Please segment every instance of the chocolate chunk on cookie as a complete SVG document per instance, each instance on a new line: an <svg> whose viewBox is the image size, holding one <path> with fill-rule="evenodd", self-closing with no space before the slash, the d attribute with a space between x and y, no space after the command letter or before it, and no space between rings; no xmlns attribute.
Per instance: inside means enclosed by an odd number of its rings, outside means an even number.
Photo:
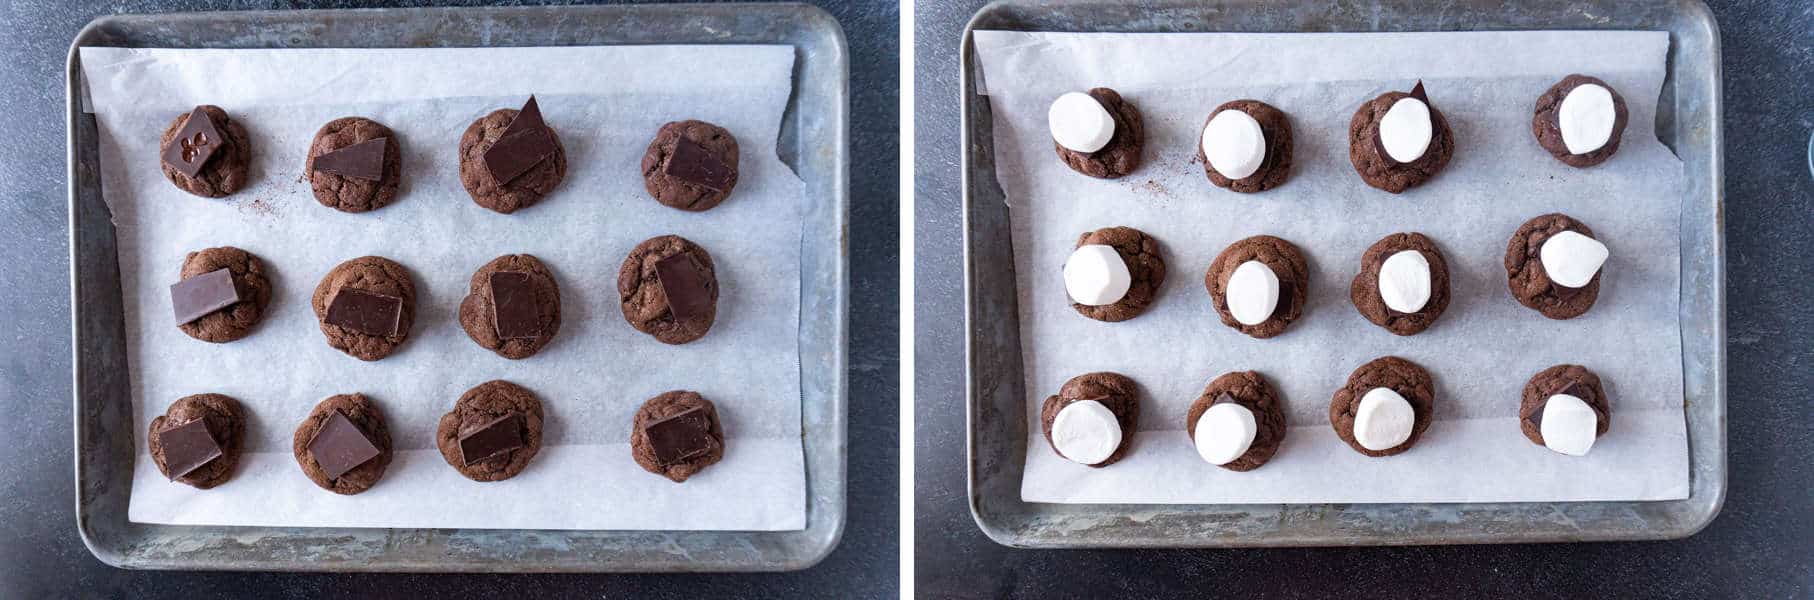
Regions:
<svg viewBox="0 0 1814 600"><path fill-rule="evenodd" d="M1370 361L1353 371L1344 386L1336 391L1329 407L1330 423L1337 436L1358 452L1371 457L1382 457L1401 453L1411 448L1432 422L1435 396L1434 382L1428 372L1420 366L1402 358L1387 356Z"/></svg>
<svg viewBox="0 0 1814 600"><path fill-rule="evenodd" d="M203 105L175 118L162 134L160 145L160 159L163 173L175 186L193 195L204 197L222 197L230 195L244 187L249 171L251 146L249 136L242 124L231 119L223 109L212 105Z"/></svg>
<svg viewBox="0 0 1814 600"><path fill-rule="evenodd" d="M1414 335L1428 328L1446 310L1450 297L1450 280L1445 257L1432 239L1419 232L1389 234L1368 248L1361 259L1361 271L1353 279L1350 290L1350 301L1367 320L1397 335L1404 336Z"/></svg>
<svg viewBox="0 0 1814 600"><path fill-rule="evenodd" d="M617 284L623 316L632 327L666 344L684 344L703 337L715 321L719 290L712 258L705 249L679 236L665 235L646 240L635 247L625 259L618 275Z"/></svg>
<svg viewBox="0 0 1814 600"><path fill-rule="evenodd" d="M407 339L414 315L415 288L407 270L400 264L383 257L367 256L342 262L323 277L312 295L311 304L322 332L330 346L361 360L374 361L389 355Z"/></svg>
<svg viewBox="0 0 1814 600"><path fill-rule="evenodd" d="M1058 157L1073 170L1091 177L1113 179L1128 175L1140 166L1144 140L1143 124L1138 108L1112 89L1099 87L1084 93L1072 92L1060 96L1049 109L1048 120Z"/></svg>
<svg viewBox="0 0 1814 600"><path fill-rule="evenodd" d="M728 131L712 123L696 120L687 120L666 123L660 127L641 161L641 168L647 192L662 205L689 211L704 211L716 206L730 195L738 180L739 150L736 138Z"/></svg>
<svg viewBox="0 0 1814 600"><path fill-rule="evenodd" d="M631 438L632 456L636 463L647 471L680 483L721 460L725 451L724 433L713 403L692 391L675 390L663 393L647 400L635 413Z"/></svg>
<svg viewBox="0 0 1814 600"><path fill-rule="evenodd" d="M329 397L317 404L294 431L292 448L294 457L305 475L319 487L343 495L358 494L372 487L383 475L392 458L391 438L383 415L376 404L362 394L343 394Z"/></svg>
<svg viewBox="0 0 1814 600"><path fill-rule="evenodd" d="M522 472L539 451L542 444L543 410L541 401L527 389L507 381L493 380L468 389L456 403L454 408L440 419L436 434L437 447L448 464L470 480L485 482L506 480Z"/></svg>
<svg viewBox="0 0 1814 600"><path fill-rule="evenodd" d="M1210 463L1232 471L1251 471L1265 464L1277 451L1287 430L1286 420L1281 403L1276 393L1263 376L1255 371L1228 372L1211 381L1187 412L1186 429L1200 457Z"/></svg>
<svg viewBox="0 0 1814 600"><path fill-rule="evenodd" d="M1131 319L1142 314L1153 301L1165 278L1165 264L1158 241L1139 230L1129 227L1109 227L1082 234L1064 268L1065 287L1075 310L1086 317L1104 322L1117 322Z"/></svg>
<svg viewBox="0 0 1814 600"><path fill-rule="evenodd" d="M1285 113L1270 105L1257 100L1234 100L1218 106L1207 119L1200 134L1197 155L1209 180L1216 186L1244 193L1254 193L1278 187L1289 177L1293 152L1291 128Z"/></svg>
<svg viewBox="0 0 1814 600"><path fill-rule="evenodd" d="M1600 288L1601 268L1609 256L1609 251L1588 226L1560 212L1535 217L1520 226L1509 240L1503 263L1508 275L1508 288L1520 304L1538 311L1548 318L1560 320L1574 318L1587 312L1596 302Z"/></svg>
<svg viewBox="0 0 1814 600"><path fill-rule="evenodd" d="M178 328L191 337L206 342L223 343L244 338L260 322L271 297L272 286L266 276L262 262L257 256L238 248L229 246L205 249L187 254L181 269L179 283L172 286L172 301L177 313ZM197 278L219 278L213 285L208 285Z"/></svg>
<svg viewBox="0 0 1814 600"><path fill-rule="evenodd" d="M400 146L394 133L383 124L361 117L344 117L330 121L318 130L307 154L305 170L316 200L324 206L351 213L365 212L386 206L395 200L402 173Z"/></svg>
<svg viewBox="0 0 1814 600"><path fill-rule="evenodd" d="M567 166L564 150L555 131L544 122L535 98L531 97L522 110L498 109L473 122L462 135L459 145L461 182L475 203L493 211L508 214L536 203L552 192L564 179Z"/></svg>
<svg viewBox="0 0 1814 600"><path fill-rule="evenodd" d="M1596 440L1607 433L1610 422L1610 403L1596 374L1581 365L1562 364L1547 368L1532 377L1522 391L1519 413L1520 431L1533 443L1563 454L1578 456L1586 455Z"/></svg>
<svg viewBox="0 0 1814 600"><path fill-rule="evenodd" d="M1043 402L1041 410L1041 428L1047 442L1058 455L1074 462L1096 468L1104 467L1119 461L1129 449L1137 429L1140 387L1130 378L1114 372L1095 372L1073 377L1064 384L1056 395L1050 396Z"/></svg>
<svg viewBox="0 0 1814 600"><path fill-rule="evenodd" d="M1628 118L1626 104L1616 90L1600 79L1572 73L1551 87L1537 99L1532 122L1532 131L1540 146L1562 162L1571 166L1583 168L1600 164L1617 152Z"/></svg>
<svg viewBox="0 0 1814 600"><path fill-rule="evenodd" d="M459 306L459 320L463 329L475 343L508 359L520 359L532 356L549 343L559 330L561 322L560 290L551 272L537 257L525 254L499 256L480 268L469 280L469 293Z"/></svg>
<svg viewBox="0 0 1814 600"><path fill-rule="evenodd" d="M1361 105L1351 119L1349 130L1349 156L1354 169L1368 185L1392 193L1398 193L1426 182L1443 169L1451 158L1454 147L1453 135L1442 113L1429 102L1420 80L1411 92L1387 92Z"/></svg>
<svg viewBox="0 0 1814 600"><path fill-rule="evenodd" d="M212 488L228 481L240 456L246 420L239 403L229 396L211 393L186 396L171 404L163 415L154 418L150 425L147 438L152 460L162 474L171 480L202 489Z"/></svg>
<svg viewBox="0 0 1814 600"><path fill-rule="evenodd" d="M1300 316L1309 296L1309 282L1307 262L1296 246L1281 238L1262 235L1247 238L1230 245L1218 255L1206 273L1204 283L1220 320L1226 325L1252 337L1264 339L1278 335Z"/></svg>

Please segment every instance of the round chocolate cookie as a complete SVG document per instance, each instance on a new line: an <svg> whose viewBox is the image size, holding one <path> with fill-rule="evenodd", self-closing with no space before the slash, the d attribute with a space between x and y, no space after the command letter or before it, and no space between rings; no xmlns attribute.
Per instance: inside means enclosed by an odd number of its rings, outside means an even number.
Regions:
<svg viewBox="0 0 1814 600"><path fill-rule="evenodd" d="M315 197L320 204L345 212L358 213L384 207L395 200L402 172L400 146L394 133L383 124L361 117L344 117L330 121L318 130L308 151L305 170ZM323 160L322 156L362 143L383 139L381 155L356 152L371 146L363 146ZM345 172L357 172L368 166L376 166L377 179L349 175ZM379 159L374 161L359 160L367 157ZM318 158L325 164L317 169Z"/></svg>
<svg viewBox="0 0 1814 600"><path fill-rule="evenodd" d="M260 321L271 296L272 286L266 277L262 262L257 256L239 248L227 246L188 253L181 268L180 279L184 280L222 269L228 269L241 300L225 307L178 326L186 334L195 339L217 343L231 342L247 336Z"/></svg>
<svg viewBox="0 0 1814 600"><path fill-rule="evenodd" d="M147 438L151 457L160 472L172 480L200 489L209 489L230 480L242 448L245 418L239 403L229 396L209 393L186 396L171 404L163 415L154 418L150 425ZM196 466L193 461L177 467L189 469L184 473L172 473L171 460L198 460L203 457L194 449L183 451L166 447L164 435L179 436L184 432L179 428L200 419L202 426L219 451L219 455Z"/></svg>
<svg viewBox="0 0 1814 600"><path fill-rule="evenodd" d="M204 197L223 197L235 193L245 185L248 177L251 147L249 135L241 123L231 119L222 108L211 105L202 105L195 108L207 115L214 131L218 132L220 139L216 141L197 139L193 134L180 141L176 139L184 130L193 112L185 113L173 120L160 137L160 160L163 173L175 186L193 195ZM165 157L171 152L180 153L189 148L201 148L206 146L215 146L198 169L191 173L179 168Z"/></svg>
<svg viewBox="0 0 1814 600"><path fill-rule="evenodd" d="M564 179L567 166L564 150L555 131L544 123L541 127L553 145L553 153L524 172L506 181L499 181L487 166L485 155L505 133L521 111L514 109L498 109L473 122L465 131L459 143L459 169L461 182L476 205L501 213L508 214L536 203L552 192ZM539 109L532 116L540 122Z"/></svg>
<svg viewBox="0 0 1814 600"><path fill-rule="evenodd" d="M1273 236L1261 235L1243 239L1230 245L1215 258L1205 275L1204 283L1220 320L1226 325L1252 337L1262 339L1279 335L1294 321L1301 316L1309 294L1309 282L1307 262L1297 247L1288 241ZM1261 263L1277 278L1279 284L1277 301L1271 313L1258 323L1246 324L1237 319L1228 302L1228 293L1231 280L1237 270L1250 260Z"/></svg>
<svg viewBox="0 0 1814 600"><path fill-rule="evenodd" d="M640 165L647 192L661 204L686 211L704 211L714 207L730 195L738 179L739 147L736 138L728 131L712 123L696 120L667 122L662 125L649 145ZM689 145L686 150L676 152L682 143Z"/></svg>
<svg viewBox="0 0 1814 600"><path fill-rule="evenodd" d="M318 403L298 426L293 435L293 455L305 475L319 487L343 495L358 494L372 487L383 475L393 455L390 435L383 415L375 403L362 394L342 394L329 397ZM345 418L356 430L347 434L356 434L376 449L376 454L334 477L330 477L329 469L319 462L310 448L320 433L326 431L335 414ZM336 448L336 454L351 450L344 448Z"/></svg>
<svg viewBox="0 0 1814 600"><path fill-rule="evenodd" d="M1444 256L1433 240L1420 232L1390 234L1369 247L1362 257L1360 273L1353 279L1350 290L1351 302L1367 320L1397 335L1410 336L1425 330L1445 311L1450 299L1450 278ZM1427 265L1427 296L1423 298L1422 306L1413 312L1401 312L1389 305L1381 288L1383 270L1388 260L1402 252L1416 252ZM1406 293L1406 290L1392 290L1396 294ZM1401 264L1394 259L1395 270Z"/></svg>
<svg viewBox="0 0 1814 600"><path fill-rule="evenodd" d="M1371 457L1382 457L1401 453L1411 448L1433 420L1434 397L1435 390L1433 381L1428 372L1419 365L1398 357L1386 356L1371 361L1354 370L1342 388L1336 391L1329 407L1330 423L1337 436L1358 452ZM1413 416L1408 435L1402 442L1387 448L1370 449L1357 439L1356 424L1361 418L1361 405L1368 394L1377 388L1386 388L1407 404Z"/></svg>
<svg viewBox="0 0 1814 600"><path fill-rule="evenodd" d="M1581 399L1593 412L1595 418L1594 439L1603 436L1608 432L1610 421L1610 404L1597 374L1580 365L1562 364L1544 369L1532 377L1522 391L1519 412L1520 429L1524 436L1536 445L1548 447L1541 433L1544 412L1547 404L1554 395L1565 394Z"/></svg>
<svg viewBox="0 0 1814 600"><path fill-rule="evenodd" d="M1165 264L1158 241L1138 229L1116 226L1083 233L1074 248L1090 245L1104 245L1112 247L1126 265L1131 279L1127 292L1113 304L1093 306L1072 301L1072 306L1079 314L1098 321L1117 322L1134 318L1142 314L1153 301L1165 278Z"/></svg>
<svg viewBox="0 0 1814 600"><path fill-rule="evenodd" d="M1195 445L1198 422L1210 408L1219 403L1235 403L1251 411L1256 425L1255 434L1247 450L1231 461L1217 466L1234 471L1251 471L1265 464L1277 451L1287 430L1286 418L1276 393L1263 376L1255 371L1228 372L1211 381L1188 411L1185 429Z"/></svg>
<svg viewBox="0 0 1814 600"><path fill-rule="evenodd" d="M1520 304L1537 311L1549 318L1559 320L1571 319L1587 312L1596 303L1602 273L1595 273L1584 287L1573 288L1554 283L1546 271L1541 256L1541 248L1550 238L1564 231L1571 231L1593 239L1595 233L1586 225L1562 213L1552 213L1533 218L1519 227L1509 240L1503 263L1508 275L1508 288Z"/></svg>
<svg viewBox="0 0 1814 600"><path fill-rule="evenodd" d="M725 450L724 432L713 403L695 392L676 390L663 393L647 400L635 413L631 438L632 457L638 465L650 472L680 483L721 460ZM697 436L677 435L663 439L684 439L699 443L691 448L682 445L671 446L680 455L663 460L647 427L694 409L698 410L703 426L695 432ZM679 420L668 423L679 425Z"/></svg>
<svg viewBox="0 0 1814 600"><path fill-rule="evenodd" d="M532 356L549 343L558 331L561 323L560 290L552 274L540 260L529 254L516 254L497 257L480 268L469 280L469 293L459 306L459 323L475 343L508 359L520 359Z"/></svg>
<svg viewBox="0 0 1814 600"><path fill-rule="evenodd" d="M1380 122L1397 101L1404 98L1423 98L1421 81L1412 93L1398 92L1387 92L1361 105L1351 119L1349 130L1349 156L1353 166L1364 182L1375 188L1393 193L1399 193L1428 181L1444 168L1452 155L1454 147L1453 135L1442 113L1426 100L1431 128L1431 136L1426 150L1414 160L1401 163L1386 153L1380 141Z"/></svg>
<svg viewBox="0 0 1814 600"><path fill-rule="evenodd" d="M330 346L361 360L372 361L381 359L395 351L407 338L413 321L415 290L408 272L402 265L383 257L365 256L340 263L324 276L313 293L311 304L322 332ZM358 296L370 299L396 299L399 305L395 319L360 326L330 322L329 307L344 290L355 290Z"/></svg>
<svg viewBox="0 0 1814 600"><path fill-rule="evenodd" d="M1571 74L1548 89L1537 99L1532 122L1532 131L1539 145L1563 163L1576 167L1589 167L1602 163L1617 152L1628 118L1627 106L1617 91L1600 79L1578 74ZM1601 146L1581 154L1574 154L1569 150L1560 127L1559 113L1564 100L1570 92L1585 84L1598 86L1609 92L1614 116L1610 136Z"/></svg>
<svg viewBox="0 0 1814 600"><path fill-rule="evenodd" d="M1042 432L1054 452L1064 457L1053 437L1054 425L1061 411L1071 404L1084 401L1098 402L1111 413L1119 429L1119 443L1107 457L1099 461L1086 463L1070 457L1065 458L1096 468L1105 467L1122 459L1129 449L1136 432L1139 412L1139 386L1130 378L1114 372L1095 372L1073 377L1062 386L1058 394L1049 397L1042 403L1041 416Z"/></svg>
<svg viewBox="0 0 1814 600"><path fill-rule="evenodd" d="M1232 179L1217 171L1212 165L1204 150L1204 143L1201 132L1197 147L1197 160L1202 163L1206 176L1216 186L1244 193L1260 192L1277 187L1286 181L1291 171L1293 149L1291 128L1286 114L1269 104L1256 100L1234 100L1220 105L1206 118L1204 131L1208 130L1208 123L1225 110L1237 110L1245 113L1258 122L1265 142L1265 156L1258 169L1251 174L1238 179Z"/></svg>
<svg viewBox="0 0 1814 600"><path fill-rule="evenodd" d="M646 240L636 246L625 259L619 271L617 285L623 316L632 327L666 344L683 344L702 338L714 323L719 293L712 257L705 249L680 236L665 235ZM674 259L665 263L679 270L677 279L667 283L687 292L688 296L671 299L662 279L661 266L668 258L684 256L691 260Z"/></svg>
<svg viewBox="0 0 1814 600"><path fill-rule="evenodd" d="M458 400L454 408L440 419L436 434L437 446L447 463L469 479L482 482L506 480L522 472L539 451L542 444L543 418L542 403L531 391L504 380L493 380L468 389Z"/></svg>
<svg viewBox="0 0 1814 600"><path fill-rule="evenodd" d="M1075 151L1055 142L1054 146L1060 159L1073 170L1092 177L1111 179L1122 177L1134 171L1140 166L1144 140L1144 130L1141 116L1137 107L1112 89L1099 87L1088 90L1088 95L1096 100L1107 111L1114 121L1114 131L1108 143L1096 151L1087 153Z"/></svg>

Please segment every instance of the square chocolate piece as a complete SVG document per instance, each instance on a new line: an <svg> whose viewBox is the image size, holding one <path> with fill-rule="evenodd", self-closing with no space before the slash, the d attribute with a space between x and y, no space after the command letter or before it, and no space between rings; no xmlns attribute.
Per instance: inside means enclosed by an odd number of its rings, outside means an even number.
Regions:
<svg viewBox="0 0 1814 600"><path fill-rule="evenodd" d="M708 452L717 446L718 442L711 435L711 425L704 408L694 407L662 419L646 424L644 429L657 463L665 467Z"/></svg>
<svg viewBox="0 0 1814 600"><path fill-rule="evenodd" d="M522 416L518 413L513 411L489 421L470 431L461 432L458 442L463 464L468 466L506 454L510 451L524 446Z"/></svg>
<svg viewBox="0 0 1814 600"><path fill-rule="evenodd" d="M223 143L223 137L205 111L199 106L192 110L184 125L173 140L162 149L162 161L185 176L195 177Z"/></svg>
<svg viewBox="0 0 1814 600"><path fill-rule="evenodd" d="M185 476L223 455L223 451L207 424L205 418L196 418L181 424L158 431L156 435L163 454L168 479L174 480Z"/></svg>
<svg viewBox="0 0 1814 600"><path fill-rule="evenodd" d="M532 95L503 133L482 156L485 167L500 185L506 184L527 172L554 154L558 150L539 110L535 99Z"/></svg>
<svg viewBox="0 0 1814 600"><path fill-rule="evenodd" d="M329 480L333 480L378 456L381 452L360 428L338 410L333 410L306 448Z"/></svg>
<svg viewBox="0 0 1814 600"><path fill-rule="evenodd" d="M668 306L675 321L685 321L704 314L710 307L711 289L696 258L690 253L683 252L662 259L656 263L657 277L666 297Z"/></svg>
<svg viewBox="0 0 1814 600"><path fill-rule="evenodd" d="M382 180L385 152L389 138L381 137L351 145L314 157L313 169L346 177L370 181L378 181Z"/></svg>
<svg viewBox="0 0 1814 600"><path fill-rule="evenodd" d="M182 280L170 286L170 290L176 322L180 325L189 323L209 314L237 303L242 299L229 269L222 268Z"/></svg>
<svg viewBox="0 0 1814 600"><path fill-rule="evenodd" d="M396 334L399 328L402 302L401 298L352 288L341 288L330 301L325 318L326 323L347 328L363 334L388 337Z"/></svg>
<svg viewBox="0 0 1814 600"><path fill-rule="evenodd" d="M684 137L680 137L664 168L665 173L685 182L715 191L722 192L731 184L733 174L731 168L709 149Z"/></svg>
<svg viewBox="0 0 1814 600"><path fill-rule="evenodd" d="M529 273L501 271L490 274L489 283L495 329L500 339L532 339L540 336L543 331L533 278Z"/></svg>

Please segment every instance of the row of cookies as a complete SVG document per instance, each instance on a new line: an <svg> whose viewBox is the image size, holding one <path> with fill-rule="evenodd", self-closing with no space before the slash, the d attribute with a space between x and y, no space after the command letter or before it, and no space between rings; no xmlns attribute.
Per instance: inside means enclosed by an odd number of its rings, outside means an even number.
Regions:
<svg viewBox="0 0 1814 600"><path fill-rule="evenodd" d="M1570 319L1586 313L1598 298L1602 267L1610 252L1587 225L1556 212L1528 220L1511 235L1503 261L1511 294L1523 305L1553 319ZM1205 273L1204 284L1222 323L1257 339L1277 336L1301 316L1310 292L1307 262L1295 244L1274 236L1260 235L1237 241L1219 253ZM1436 242L1422 233L1391 233L1367 249L1350 287L1350 299L1358 311L1372 323L1403 337L1426 330L1446 309L1450 299L1448 264ZM1089 318L1109 323L1140 316L1154 300L1165 279L1166 266L1158 240L1131 227L1111 227L1083 233L1063 267L1064 286L1074 309Z"/></svg>
<svg viewBox="0 0 1814 600"><path fill-rule="evenodd" d="M520 474L541 449L544 417L543 403L528 389L507 381L493 380L468 389L439 421L435 435L437 446L446 463L468 479L481 482L501 481ZM370 397L356 393L330 396L317 404L294 430L291 451L304 476L321 488L343 495L358 494L378 483L393 455L391 434L381 409ZM201 489L215 488L232 478L242 450L248 413L239 401L225 394L205 393L180 398L151 422L147 438L149 454L165 478ZM647 399L634 415L630 442L632 459L645 470L679 483L720 460L725 452L724 435L715 404L694 392L675 390Z"/></svg>
<svg viewBox="0 0 1814 600"><path fill-rule="evenodd" d="M1396 194L1430 180L1447 165L1456 146L1453 132L1419 81L1409 92L1386 92L1361 104L1351 119L1348 134L1350 163L1366 184ZM1201 131L1196 156L1212 184L1246 194L1279 187L1288 179L1292 165L1293 137L1287 113L1260 100L1243 99L1224 103L1213 109ZM1068 92L1055 99L1048 109L1048 124L1059 159L1078 173L1100 178L1120 178L1139 168L1144 144L1144 127L1138 107L1110 88L1095 88L1085 92ZM1589 167L1605 161L1617 151L1629 115L1622 97L1605 81L1576 73L1557 82L1537 97L1530 127L1537 143L1560 161L1573 167Z"/></svg>
<svg viewBox="0 0 1814 600"><path fill-rule="evenodd" d="M1357 452L1373 458L1407 452L1432 424L1437 400L1432 377L1423 367L1402 358L1387 355L1357 367L1329 402L1329 422L1336 436ZM1184 426L1202 460L1234 472L1258 469L1275 455L1288 429L1282 399L1262 375L1253 371L1228 372L1212 380L1190 407ZM1042 432L1053 451L1068 460L1096 468L1111 465L1129 453L1140 413L1140 385L1119 373L1095 372L1073 377L1043 403L1041 413ZM1532 443L1569 456L1585 456L1598 438L1608 432L1611 405L1596 374L1582 366L1564 364L1547 368L1533 376L1523 388L1518 409L1520 431Z"/></svg>

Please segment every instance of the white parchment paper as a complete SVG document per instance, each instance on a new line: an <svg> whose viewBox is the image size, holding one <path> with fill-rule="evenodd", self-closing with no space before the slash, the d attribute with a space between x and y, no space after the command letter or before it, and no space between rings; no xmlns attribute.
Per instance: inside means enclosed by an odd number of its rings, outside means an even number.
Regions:
<svg viewBox="0 0 1814 600"><path fill-rule="evenodd" d="M1686 498L1689 481L1678 324L1680 163L1652 132L1668 41L1663 32L1547 32L1375 34L1086 34L979 31L974 39L993 115L997 178L1010 203L1026 378L1029 440L1021 497L1028 501L1074 503L1259 503L1652 500ZM1596 307L1582 318L1554 322L1516 303L1507 290L1502 260L1508 237L1526 219L1558 210L1585 221L1612 250ZM1453 129L1457 148L1446 170L1423 186L1396 196L1365 186L1349 163L1346 131L1356 107L1382 92L1408 89L1420 78ZM1304 316L1279 338L1253 340L1218 322L1202 282L1214 255L1239 238L1268 233L1293 241L1308 258L1312 290ZM1428 368L1437 382L1435 422L1410 452L1372 460L1351 450L1329 429L1328 402L1354 368L1383 354L1403 356ZM1347 291L1366 247L1398 231L1422 231L1437 240L1449 262L1453 296L1447 311L1429 331L1401 339L1369 323L1351 306ZM1069 307L1060 269L1081 232L1113 225L1135 226L1161 241L1168 273L1154 306L1137 319L1112 325L1083 318ZM1198 459L1185 431L1187 410L1211 378L1235 370L1260 370L1283 396L1290 428L1276 457L1257 471L1235 474ZM1106 468L1091 469L1057 457L1040 434L1039 404L1072 376L1103 369L1129 375L1144 387L1137 435L1125 460ZM1213 187L1194 158L1201 126L1214 106L1241 97L1266 101L1289 114L1295 143L1291 180L1275 190L1249 196ZM1096 180L1072 172L1056 158L1045 120L1048 104L1062 92L1109 86L1137 105L1146 125L1145 164L1121 180ZM1529 129L1535 98L1564 75L1580 72L1600 77L1622 93L1631 114L1618 155L1599 167L1574 170L1539 148ZM1613 404L1610 430L1585 458L1566 457L1527 442L1515 421L1522 387L1536 371L1558 363L1582 363L1600 374Z"/></svg>
<svg viewBox="0 0 1814 600"><path fill-rule="evenodd" d="M785 46L645 46L500 49L156 50L84 48L81 61L100 129L104 193L117 225L138 446L129 515L134 522L227 525L576 529L786 530L804 527L805 498L797 343L802 182L776 157L776 135L790 91L793 48ZM470 122L496 108L517 108L532 93L566 149L569 170L559 189L534 206L505 216L474 205L458 180L457 141ZM621 260L640 240L671 233L690 238L714 254L721 291L717 320L709 335L685 346L668 346L632 329L622 318L614 285ZM337 263L364 255L386 255L409 268L415 284L417 317L406 345L382 361L363 363L326 345L307 300L320 279ZM545 404L544 449L522 474L504 482L470 482L445 463L433 445L436 422L470 386L501 377L532 389ZM563 297L562 327L550 345L529 360L509 361L471 342L456 320L472 272L507 252L536 254L555 272ZM276 287L265 320L250 337L225 345L190 340L172 324L169 292L186 252L224 244L261 255ZM290 451L292 431L315 403L332 394L354 392L373 397L387 416L397 455L381 481L366 493L339 497L304 478ZM399 200L374 212L348 215L317 204L302 173L307 147L322 123L349 114L373 118L393 128L402 143L404 172ZM179 397L204 391L234 395L250 413L245 456L233 481L206 492L164 480L143 450L148 422ZM639 161L660 123L691 117L726 126L740 140L740 180L732 197L708 213L688 213L660 206L644 192ZM634 411L648 398L670 389L694 389L716 403L728 438L725 460L680 485L641 470L631 459L628 443ZM173 187L159 171L159 136L171 119L200 103L220 105L248 129L254 147L250 186L226 199L195 198Z"/></svg>

